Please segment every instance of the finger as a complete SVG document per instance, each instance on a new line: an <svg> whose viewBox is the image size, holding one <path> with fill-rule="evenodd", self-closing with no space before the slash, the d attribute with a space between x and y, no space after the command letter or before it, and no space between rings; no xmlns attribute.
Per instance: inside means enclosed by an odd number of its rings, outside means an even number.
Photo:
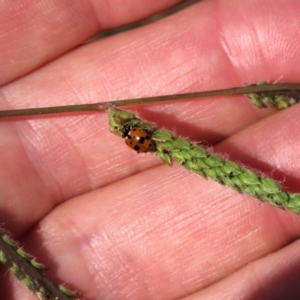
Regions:
<svg viewBox="0 0 300 300"><path fill-rule="evenodd" d="M294 131L299 128L300 124L298 117L300 110L299 104L291 109L286 110L272 116L237 134L233 137L226 140L218 145L218 150L222 153L228 148L232 149L228 152L228 157L238 161L244 161L255 170L256 169L266 175L275 179L283 185L284 189L293 192L299 192L299 173L300 165L297 158L300 146L298 133Z"/></svg>
<svg viewBox="0 0 300 300"><path fill-rule="evenodd" d="M231 62L224 57L227 65L220 64L220 60L210 62L205 55L225 55L215 38L211 39L216 27L206 26L213 31L206 30L199 33L199 29L212 19L208 11L214 12L213 2L204 2L156 24L81 48L58 61L33 74L2 89L3 96L10 100L10 105L14 107L30 105L50 105L74 103L77 96L79 102L96 102L99 98L105 100L155 94L164 94L183 91L179 87L189 87L189 90L215 88L247 82L255 75L246 75L243 65L235 70ZM3 153L7 156L2 158L4 166L9 166L12 172L8 173L3 169L1 177L4 186L12 186L5 190L5 199L16 199L5 203L2 218L15 234L24 231L62 201L95 188L104 186L143 170L153 167L160 163L155 157L135 155L129 148L125 150L123 141L108 132L106 118L103 114L35 119L27 121L20 121L12 127L10 122L3 125ZM168 128L175 129L178 135L189 136L191 140L206 140L213 142L223 138L262 118L264 113L252 107L245 98L228 98L218 99L206 99L200 102L188 102L156 106L143 111L141 115L160 124L166 119ZM253 39L251 47L245 48L243 54L247 57L256 50L261 56L252 63L256 78L266 77L267 73L262 66L269 64ZM278 39L274 38L272 50L277 51L269 57L274 64L281 47L275 45ZM268 37L270 28L264 25L265 18L261 18L260 28L266 28ZM273 17L275 23L275 16L262 8L262 13ZM239 83L237 71L246 76ZM291 16L295 11L287 7L287 15ZM168 60L165 53L172 53L174 59ZM291 39L281 33L286 44ZM246 17L250 11L247 6L243 12ZM278 77L276 68L271 76ZM13 215L15 226L9 222ZM256 15L251 13L252 18L257 22ZM141 65L133 64L134 58ZM179 28L174 28L173 24L180 24ZM165 42L163 50L158 46ZM208 82L208 78L216 78L216 80ZM295 59L286 63L295 64ZM295 13L295 23L299 20ZM122 50L119 45L127 45ZM186 26L186 19L191 21ZM286 78L292 74L287 72Z"/></svg>
<svg viewBox="0 0 300 300"><path fill-rule="evenodd" d="M110 28L141 19L174 5L178 1L174 0L152 2L154 1L131 1L125 4L121 1L65 1L48 0L36 1L8 1L2 0L0 12L1 25L0 30L0 43L1 47L0 64L0 86L27 73L57 57L80 44L93 35L104 29Z"/></svg>
<svg viewBox="0 0 300 300"><path fill-rule="evenodd" d="M223 298L242 299L289 299L293 300L299 299L300 292L298 283L300 259L299 254L299 241L296 242L278 251L260 259L246 266L242 269L238 271L231 276L208 288L184 298L184 300L217 299L221 297Z"/></svg>

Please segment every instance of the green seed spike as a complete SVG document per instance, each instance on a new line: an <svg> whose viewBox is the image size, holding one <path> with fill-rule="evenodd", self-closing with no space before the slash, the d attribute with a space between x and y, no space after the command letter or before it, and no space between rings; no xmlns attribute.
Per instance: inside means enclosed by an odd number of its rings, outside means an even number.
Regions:
<svg viewBox="0 0 300 300"><path fill-rule="evenodd" d="M5 265L10 266L10 262L8 257L5 253L4 251L0 251L0 262Z"/></svg>
<svg viewBox="0 0 300 300"><path fill-rule="evenodd" d="M0 228L0 262L4 264L9 268L12 273L18 280L22 280L25 284L39 299L52 300L69 300L74 299L75 293L66 288L64 285L59 284L55 284L51 282L44 276L45 266L37 262L35 258L31 255L25 252L22 248L18 247L17 243L12 239Z"/></svg>
<svg viewBox="0 0 300 300"><path fill-rule="evenodd" d="M25 275L23 271L16 263L12 263L12 266L10 268L11 271L15 276L18 280L23 280L25 277Z"/></svg>
<svg viewBox="0 0 300 300"><path fill-rule="evenodd" d="M30 261L30 263L34 268L45 271L46 270L48 270L48 267L43 264L38 262L35 258L32 258Z"/></svg>
<svg viewBox="0 0 300 300"><path fill-rule="evenodd" d="M30 290L34 293L38 292L37 291L37 284L35 282L30 276L26 275L25 276L23 280L23 281L28 288Z"/></svg>
<svg viewBox="0 0 300 300"><path fill-rule="evenodd" d="M22 248L22 247L19 248L15 251L23 258L27 260L33 259L32 258L32 256L25 252Z"/></svg>
<svg viewBox="0 0 300 300"><path fill-rule="evenodd" d="M8 235L4 234L3 236L2 234L2 238L4 242L14 248L17 248L17 243L11 239Z"/></svg>
<svg viewBox="0 0 300 300"><path fill-rule="evenodd" d="M274 107L280 109L285 109L299 102L300 100L300 92L299 90L289 89L291 90L273 91L260 91L246 94L246 95L254 105L258 106L260 108ZM262 86L269 83L263 82L255 84L249 86Z"/></svg>
<svg viewBox="0 0 300 300"><path fill-rule="evenodd" d="M48 299L52 300L50 299L58 300L50 296L46 290L42 287L40 287L38 292L36 293L37 297L41 300L50 300Z"/></svg>
<svg viewBox="0 0 300 300"><path fill-rule="evenodd" d="M281 209L288 209L300 215L300 193L290 193L283 191L281 187L277 182L270 178L260 176L254 172L246 169L231 161L227 160L216 154L209 153L206 149L192 144L188 141L182 138L177 138L167 131L162 129L157 129L154 125L135 117L132 112L122 111L112 107L108 107L109 121L109 127L110 131L117 135L121 135L123 126L128 125L137 126L145 130L150 133L156 146L154 153L160 157L167 165L172 165L172 160L176 160L180 165L186 169L194 172L205 178L209 177L221 184L226 185L241 193L246 193L258 199L269 203Z"/></svg>
<svg viewBox="0 0 300 300"><path fill-rule="evenodd" d="M72 291L65 286L66 285L60 284L56 286L58 287L57 288L66 295L73 298L74 297L75 297L77 293L74 291Z"/></svg>

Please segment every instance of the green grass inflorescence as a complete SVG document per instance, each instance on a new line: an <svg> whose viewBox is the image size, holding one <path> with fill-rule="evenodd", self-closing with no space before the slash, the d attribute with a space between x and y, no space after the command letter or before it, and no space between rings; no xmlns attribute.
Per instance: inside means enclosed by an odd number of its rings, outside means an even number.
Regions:
<svg viewBox="0 0 300 300"><path fill-rule="evenodd" d="M127 125L140 128L149 133L155 143L155 151L152 152L160 157L165 163L171 165L173 160L186 169L194 172L206 179L208 177L223 185L228 186L240 193L246 193L258 199L269 203L281 209L288 209L300 215L300 193L291 193L284 191L276 181L270 178L260 176L254 172L246 169L240 166L235 162L227 160L216 154L210 153L204 148L199 146L194 145L185 139L176 137L168 131L163 129L157 129L153 124L137 118L132 112L119 110L110 106L108 109L109 117L109 125L110 131L117 135L122 136L123 127ZM258 105L266 105L277 106L282 109L285 103L288 107L291 103L290 98L277 98L272 103L268 100L263 102L259 102L260 99L259 95L254 95ZM251 95L251 102L253 99L253 95Z"/></svg>
<svg viewBox="0 0 300 300"><path fill-rule="evenodd" d="M10 238L4 231L0 229L0 262L7 266L15 277L19 280L23 281L28 288L42 300L69 300L75 298L76 294L68 289L62 284L55 284L51 282L45 278L44 273L47 268L42 264L38 263L34 257L24 251L22 248L18 247L17 243Z"/></svg>

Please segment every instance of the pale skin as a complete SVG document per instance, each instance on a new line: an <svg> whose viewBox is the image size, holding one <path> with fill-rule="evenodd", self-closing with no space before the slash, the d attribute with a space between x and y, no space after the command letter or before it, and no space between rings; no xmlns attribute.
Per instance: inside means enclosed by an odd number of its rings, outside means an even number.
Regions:
<svg viewBox="0 0 300 300"><path fill-rule="evenodd" d="M0 223L32 253L51 269L46 273L55 281L68 283L70 287L78 290L84 299L299 299L300 253L300 216L263 204L249 196L239 194L210 180L205 180L175 165L171 168L150 154L137 154L126 146L123 140L109 132L105 112L4 120L0 121L1 150L0 163ZM2 1L0 5L0 84L0 109L63 105L222 88L263 81L299 82L300 49L299 36L300 23L299 14L300 4L298 0L204 1L154 24L79 47L82 42L99 31L134 21L166 8L177 1L133 1L125 5L123 1L35 1ZM257 109L243 96L217 98L133 107L136 114L193 141L214 145L214 151L281 181L289 191L300 192L300 139L299 104L283 112ZM21 283L12 278L1 265L1 294L4 299L37 299Z"/></svg>

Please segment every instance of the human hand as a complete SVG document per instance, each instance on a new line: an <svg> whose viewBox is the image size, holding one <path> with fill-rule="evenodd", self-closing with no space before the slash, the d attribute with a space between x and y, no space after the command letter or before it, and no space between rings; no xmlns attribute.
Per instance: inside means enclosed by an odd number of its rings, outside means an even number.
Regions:
<svg viewBox="0 0 300 300"><path fill-rule="evenodd" d="M105 113L79 114L0 120L1 145L0 170L1 181L0 218L2 225L24 244L26 249L51 269L46 273L57 282L66 282L87 299L298 299L300 294L298 283L300 243L289 244L300 235L299 216L261 203L247 195L241 195L210 180L205 180L175 165L171 168L161 163L156 156L135 153L109 132ZM117 26L147 16L176 2L171 0L163 4L143 1L127 5L100 1L46 1L29 4L24 1L7 2L0 10L1 30L0 81L3 85L1 89L1 109L63 105L231 87L264 80L290 82L298 80L299 11L299 1L216 1L201 2L172 16L147 26L76 48L87 38L104 28ZM271 175L282 182L288 190L299 192L299 104L283 112L256 109L245 97L226 97L134 107L138 115L191 140L214 145L214 151L228 155L231 159ZM36 299L23 284L10 277L2 268L2 299Z"/></svg>

